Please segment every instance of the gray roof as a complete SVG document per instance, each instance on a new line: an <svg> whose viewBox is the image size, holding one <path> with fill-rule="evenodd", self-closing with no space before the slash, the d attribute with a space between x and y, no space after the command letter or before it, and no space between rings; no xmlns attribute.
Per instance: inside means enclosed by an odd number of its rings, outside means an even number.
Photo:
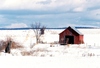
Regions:
<svg viewBox="0 0 100 68"><path fill-rule="evenodd" d="M74 27L70 26L68 28L70 27L76 32L80 35L84 35Z"/></svg>

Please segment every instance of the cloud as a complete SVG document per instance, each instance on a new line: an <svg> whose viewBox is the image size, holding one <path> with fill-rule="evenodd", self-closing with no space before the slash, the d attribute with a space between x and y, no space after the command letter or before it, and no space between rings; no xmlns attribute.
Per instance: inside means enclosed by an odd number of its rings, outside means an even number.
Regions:
<svg viewBox="0 0 100 68"><path fill-rule="evenodd" d="M91 11L90 12L90 17L93 19L100 20L100 9L95 10Z"/></svg>
<svg viewBox="0 0 100 68"><path fill-rule="evenodd" d="M69 11L80 12L85 11L89 9L89 10L95 8L95 7L100 6L99 4L100 2L100 0L94 0L96 1L92 0L0 0L0 9L3 10L29 10L30 12L30 10L38 12L36 11L47 11L45 12L50 11L57 11L55 12L62 11L62 12L65 11Z"/></svg>
<svg viewBox="0 0 100 68"><path fill-rule="evenodd" d="M82 7L80 8L82 8L85 2L85 0L2 0L4 1L0 0L0 9L5 10L54 10L59 9L57 10L61 9L59 10L64 10L68 11L72 9L77 8L80 6Z"/></svg>
<svg viewBox="0 0 100 68"><path fill-rule="evenodd" d="M84 11L84 8L82 7L78 7L74 9L73 10L73 11L78 12Z"/></svg>
<svg viewBox="0 0 100 68"><path fill-rule="evenodd" d="M44 0L6 0L2 1L0 0L2 3L0 7L2 9L14 9L12 10L21 9L35 9L40 7L40 4L36 4L41 1L46 1ZM41 4L41 6L42 6L42 5Z"/></svg>
<svg viewBox="0 0 100 68"><path fill-rule="evenodd" d="M28 27L26 24L22 23L14 23L16 24L12 24L8 26L5 27L7 28L21 28Z"/></svg>
<svg viewBox="0 0 100 68"><path fill-rule="evenodd" d="M6 23L8 25L11 24L11 25L9 26L13 26L15 25L10 23L13 23L13 21L16 25L16 23L19 24L16 22L22 22L28 24L32 23L33 22L39 22L44 23L50 27L55 27L55 25L62 26L67 26L67 24L70 25L74 26L79 25L95 25L91 23L93 23L100 22L100 0L0 0L0 15L1 15L0 19L0 23ZM53 23L54 25L52 25ZM58 24L59 22L59 25ZM65 24L62 24L63 23Z"/></svg>
<svg viewBox="0 0 100 68"><path fill-rule="evenodd" d="M63 27L72 26L76 26L76 24L72 23L66 23L68 22L64 23L61 25L60 23L58 27L62 28Z"/></svg>
<svg viewBox="0 0 100 68"><path fill-rule="evenodd" d="M45 9L49 7L51 3L53 3L54 0L3 0L5 1L0 0L0 9L6 10L10 10L8 9L13 10L47 10ZM51 6L52 8L52 5Z"/></svg>
<svg viewBox="0 0 100 68"><path fill-rule="evenodd" d="M0 0L0 9L3 10L35 10L44 11L42 10L46 11L50 11L54 10L61 11L77 11L75 12L80 11L86 11L88 9L92 9L100 6L99 2L100 4L100 0Z"/></svg>
<svg viewBox="0 0 100 68"><path fill-rule="evenodd" d="M59 25L60 28L62 28L62 27L72 26L72 27L99 27L97 25L90 25L90 24L87 24L86 25L84 24L82 25L82 24L66 23L67 24ZM98 23L97 24L100 24L100 22ZM96 24L96 23L95 23Z"/></svg>
<svg viewBox="0 0 100 68"><path fill-rule="evenodd" d="M44 1L39 2L37 3L44 4L49 4L53 1L51 0L46 0Z"/></svg>

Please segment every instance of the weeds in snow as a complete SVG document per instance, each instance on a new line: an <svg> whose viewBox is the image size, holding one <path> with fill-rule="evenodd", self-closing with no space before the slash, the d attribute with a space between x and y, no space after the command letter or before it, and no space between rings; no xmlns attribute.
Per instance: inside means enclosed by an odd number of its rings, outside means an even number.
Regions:
<svg viewBox="0 0 100 68"><path fill-rule="evenodd" d="M36 45L34 44L32 45L30 45L30 49L31 49Z"/></svg>
<svg viewBox="0 0 100 68"><path fill-rule="evenodd" d="M0 51L3 51L6 47L9 41L12 41L11 45L11 49L23 48L23 46L21 46L21 44L17 42L14 41L11 37L7 37L6 40L7 41L2 41L4 40L0 41Z"/></svg>
<svg viewBox="0 0 100 68"><path fill-rule="evenodd" d="M45 49L35 49L37 50L26 51L22 51L21 54L23 56L39 56L44 57L47 51L48 53L49 51Z"/></svg>
<svg viewBox="0 0 100 68"><path fill-rule="evenodd" d="M83 58L84 57L88 56L91 57L96 55L93 53L89 53L85 54L82 54Z"/></svg>
<svg viewBox="0 0 100 68"><path fill-rule="evenodd" d="M25 56L30 56L35 52L31 51L24 51L20 53L22 54L20 55Z"/></svg>

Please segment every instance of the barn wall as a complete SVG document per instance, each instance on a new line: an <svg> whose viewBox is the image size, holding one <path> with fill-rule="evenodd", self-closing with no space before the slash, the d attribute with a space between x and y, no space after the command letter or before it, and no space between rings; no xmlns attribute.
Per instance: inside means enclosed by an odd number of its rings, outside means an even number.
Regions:
<svg viewBox="0 0 100 68"><path fill-rule="evenodd" d="M80 42L78 43L83 44L84 43L83 36L84 35L80 35L79 38L79 39Z"/></svg>
<svg viewBox="0 0 100 68"><path fill-rule="evenodd" d="M61 33L59 39L61 41L59 41L61 44L64 43L64 37L67 36L74 36L74 42L76 45L78 40L77 36L76 36L68 29L65 30L65 31Z"/></svg>
<svg viewBox="0 0 100 68"><path fill-rule="evenodd" d="M74 43L77 44L83 44L84 43L83 39L83 35L78 35L80 36L74 36L75 38L74 39Z"/></svg>
<svg viewBox="0 0 100 68"><path fill-rule="evenodd" d="M76 32L71 29L66 29L66 30L61 33L60 32L59 40L60 44L64 43L64 38L66 35L69 36L74 36L74 44L79 44L83 43L83 35L79 35L76 33L74 33Z"/></svg>
<svg viewBox="0 0 100 68"><path fill-rule="evenodd" d="M60 44L65 43L63 42L64 38L62 34L60 34L59 41Z"/></svg>
<svg viewBox="0 0 100 68"><path fill-rule="evenodd" d="M79 38L79 36L75 36L74 34L74 44L78 44Z"/></svg>

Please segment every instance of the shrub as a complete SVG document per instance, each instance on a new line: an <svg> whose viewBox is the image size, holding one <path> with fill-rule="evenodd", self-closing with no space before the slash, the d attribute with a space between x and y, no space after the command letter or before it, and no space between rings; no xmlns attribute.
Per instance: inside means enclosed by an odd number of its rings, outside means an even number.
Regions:
<svg viewBox="0 0 100 68"><path fill-rule="evenodd" d="M20 43L14 41L11 37L7 37L5 41L3 40L0 41L0 51L4 50L6 48L9 41L12 41L11 45L11 49L22 48L24 47L20 45L22 44L18 44Z"/></svg>
<svg viewBox="0 0 100 68"><path fill-rule="evenodd" d="M0 42L0 52L6 48L6 44L2 39Z"/></svg>
<svg viewBox="0 0 100 68"><path fill-rule="evenodd" d="M29 56L33 55L34 52L32 51L22 51L21 54L23 56Z"/></svg>

